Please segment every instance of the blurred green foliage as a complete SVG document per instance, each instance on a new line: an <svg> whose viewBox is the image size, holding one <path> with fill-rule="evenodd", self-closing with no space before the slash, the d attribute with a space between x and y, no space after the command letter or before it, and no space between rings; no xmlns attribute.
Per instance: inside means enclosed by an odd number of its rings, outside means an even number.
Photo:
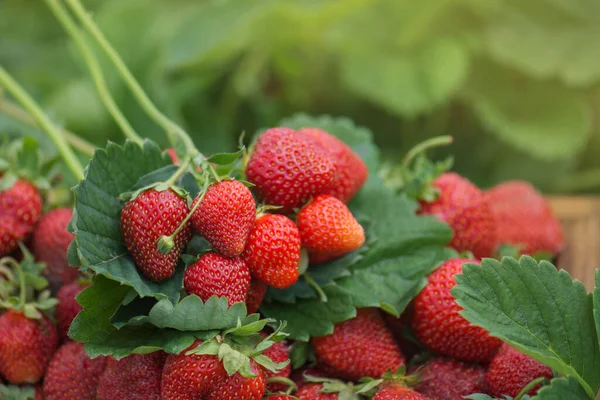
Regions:
<svg viewBox="0 0 600 400"><path fill-rule="evenodd" d="M598 126L600 67L600 2L594 0L347 0L92 0L84 2L144 87L161 108L184 125L203 152L233 150L241 133L276 124L281 118L297 112L344 115L373 130L387 160L396 161L415 143L438 134L452 134L457 140L450 148L437 151L439 158L453 152L457 170L485 187L504 179L525 178L547 191L600 191L600 133ZM123 139L99 99L85 67L71 42L41 1L0 0L0 62L36 96L54 119L96 144ZM106 60L102 58L114 97L137 131L166 145L163 133L144 115ZM14 121L0 115L0 130L15 130Z"/></svg>

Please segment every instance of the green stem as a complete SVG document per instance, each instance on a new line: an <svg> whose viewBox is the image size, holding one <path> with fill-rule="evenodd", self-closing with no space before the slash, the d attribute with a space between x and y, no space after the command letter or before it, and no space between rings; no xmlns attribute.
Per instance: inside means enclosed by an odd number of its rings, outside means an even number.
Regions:
<svg viewBox="0 0 600 400"><path fill-rule="evenodd" d="M39 127L45 131L53 141L66 164L78 181L84 178L83 168L73 151L62 134L50 120L36 103L29 95L10 75L5 69L0 66L0 85L6 88L13 96L31 115L35 120Z"/></svg>
<svg viewBox="0 0 600 400"><path fill-rule="evenodd" d="M113 118L127 138L141 145L144 139L138 135L122 113L113 98L107 86L104 76L97 59L85 40L79 29L60 1L52 0L45 0L47 4L59 22L74 41L81 55L85 61L103 103Z"/></svg>
<svg viewBox="0 0 600 400"><path fill-rule="evenodd" d="M209 162L205 162L206 165L210 172L217 182L221 182L221 179L214 168Z"/></svg>
<svg viewBox="0 0 600 400"><path fill-rule="evenodd" d="M164 183L169 186L173 185L186 171L190 164L191 160L188 156L186 159L180 166L172 176L166 181Z"/></svg>
<svg viewBox="0 0 600 400"><path fill-rule="evenodd" d="M536 378L523 388L515 398L514 400L520 400L532 389L537 385L541 384L546 378L542 377L538 378Z"/></svg>
<svg viewBox="0 0 600 400"><path fill-rule="evenodd" d="M288 394L293 392L297 390L297 386L294 381L288 378L277 376L272 377L267 379L267 383L280 383L286 385L288 388L289 393Z"/></svg>
<svg viewBox="0 0 600 400"><path fill-rule="evenodd" d="M23 109L9 101L0 97L0 113L3 113L11 118L27 125L37 127L35 120ZM79 137L75 134L63 128L57 127L57 128L71 145L75 149L87 156L93 157L95 151L95 147L94 145Z"/></svg>
<svg viewBox="0 0 600 400"><path fill-rule="evenodd" d="M327 302L328 300L327 296L320 286L317 283L306 271L302 276L303 276L306 281L316 292L322 302Z"/></svg>
<svg viewBox="0 0 600 400"><path fill-rule="evenodd" d="M403 167L407 168L412 160L418 155L427 150L431 148L438 147L451 144L453 141L453 137L448 135L444 136L440 136L431 138L424 141L418 144L409 151L404 158L402 164Z"/></svg>
<svg viewBox="0 0 600 400"><path fill-rule="evenodd" d="M19 303L15 309L21 309L25 305L26 299L26 291L25 278L24 274L20 265L16 260L11 257L5 257L0 260L0 265L11 265L18 274L19 278L19 287L20 291L19 296Z"/></svg>
<svg viewBox="0 0 600 400"><path fill-rule="evenodd" d="M138 101L140 105L148 115L152 119L166 131L171 141L175 144L174 135L184 142L186 148L190 155L194 155L198 152L189 135L178 125L161 112L153 103L120 57L117 52L108 41L83 6L79 0L65 0L72 10L82 23L85 28L106 54L113 64Z"/></svg>
<svg viewBox="0 0 600 400"><path fill-rule="evenodd" d="M160 237L157 243L158 249L160 253L164 254L168 254L174 247L174 240L176 236L190 220L193 214L199 206L203 199L206 193L206 190L204 190L190 211L182 222L171 235L168 236L164 235Z"/></svg>

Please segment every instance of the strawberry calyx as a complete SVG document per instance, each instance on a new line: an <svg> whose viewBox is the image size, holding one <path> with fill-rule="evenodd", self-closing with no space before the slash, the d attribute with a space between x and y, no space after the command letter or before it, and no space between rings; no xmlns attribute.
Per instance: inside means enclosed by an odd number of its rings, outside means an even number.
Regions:
<svg viewBox="0 0 600 400"><path fill-rule="evenodd" d="M323 377L319 377L305 374L303 377L305 382L322 384L322 387L319 391L323 393L337 393L339 400L359 400L363 398L361 395L365 393L371 389L370 384L368 387L362 384L356 385L351 382L346 382L336 379ZM365 391L365 386L368 389Z"/></svg>
<svg viewBox="0 0 600 400"><path fill-rule="evenodd" d="M56 159L43 160L39 150L39 143L33 138L27 137L21 139L2 143L0 154L0 191L10 189L20 178L32 183L37 188L41 190L46 190L50 189L50 184L51 176L50 172L56 161Z"/></svg>
<svg viewBox="0 0 600 400"><path fill-rule="evenodd" d="M391 385L409 388L416 386L419 382L421 378L419 371L411 375L407 375L406 370L406 366L403 365L395 371L389 370L385 373L378 380L370 377L364 377L359 380L358 392L368 396L372 396L380 389Z"/></svg>

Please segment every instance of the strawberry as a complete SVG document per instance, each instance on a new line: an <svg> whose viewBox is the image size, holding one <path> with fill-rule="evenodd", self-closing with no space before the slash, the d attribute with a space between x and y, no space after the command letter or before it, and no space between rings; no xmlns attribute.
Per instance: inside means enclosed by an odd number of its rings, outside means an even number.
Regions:
<svg viewBox="0 0 600 400"><path fill-rule="evenodd" d="M493 359L489 366L486 376L487 383L491 394L497 397L503 397L507 395L515 398L530 382L537 378L544 377L550 380L553 376L552 370L548 367L504 343L499 352ZM542 385L537 385L528 392L529 396L534 396Z"/></svg>
<svg viewBox="0 0 600 400"><path fill-rule="evenodd" d="M300 387L295 396L302 400L338 400L338 393L326 393L322 392L323 384L319 383L309 383Z"/></svg>
<svg viewBox="0 0 600 400"><path fill-rule="evenodd" d="M188 294L195 294L205 302L213 295L220 297L227 297L229 306L235 303L245 301L251 279L249 270L244 261L240 257L232 258L228 258L216 253L208 253L201 256L198 261L186 269L184 276L184 288Z"/></svg>
<svg viewBox="0 0 600 400"><path fill-rule="evenodd" d="M455 173L444 173L433 182L433 186L439 189L439 197L431 202L421 201L419 213L434 216L446 223L451 227L454 233L450 246L459 251L471 251L476 258L491 257L495 250L497 244L495 234L494 219L487 200L482 191L466 179Z"/></svg>
<svg viewBox="0 0 600 400"><path fill-rule="evenodd" d="M161 237L171 235L185 219L189 211L185 200L171 189L160 192L154 189L148 189L134 199L127 202L121 213L121 226L126 246L130 253L133 260L137 266L146 277L157 282L170 278L174 273L180 255L184 246L191 238L191 224L187 223L174 238L174 248L166 254L159 253L158 242Z"/></svg>
<svg viewBox="0 0 600 400"><path fill-rule="evenodd" d="M416 391L433 399L452 400L461 400L466 396L475 393L487 393L487 386L485 380L485 370L481 365L475 364L469 364L448 358L438 357L432 357L420 368L415 371L421 373L421 382L414 388Z"/></svg>
<svg viewBox="0 0 600 400"><path fill-rule="evenodd" d="M264 283L256 279L252 279L245 299L248 314L252 314L257 312L265 296L267 289L267 285Z"/></svg>
<svg viewBox="0 0 600 400"><path fill-rule="evenodd" d="M250 190L241 182L233 180L229 180L216 183L210 186L203 197L196 198L192 207L201 199L201 203L194 212L192 216L192 221L195 228L205 239L209 241L217 252L227 257L234 257L242 253L256 217L256 206Z"/></svg>
<svg viewBox="0 0 600 400"><path fill-rule="evenodd" d="M216 356L210 355L200 355L194 354L186 355L186 351L198 346L202 341L196 341L190 348L177 355L168 355L163 371L161 389L161 400L195 399L214 400L236 399L243 400L260 400L265 392L266 381L263 373L255 362L251 359L251 370L256 376L252 378L244 378L238 372L229 377L222 364Z"/></svg>
<svg viewBox="0 0 600 400"><path fill-rule="evenodd" d="M498 185L486 192L485 196L488 201L495 223L497 243L521 246L520 250L521 254L549 253L554 255L560 252L564 245L564 240L561 226L547 201L531 184L521 181L509 181Z"/></svg>
<svg viewBox="0 0 600 400"><path fill-rule="evenodd" d="M449 356L464 361L486 362L490 361L501 344L500 340L490 336L486 330L480 327L472 325L458 313L463 309L456 302L451 293L451 289L456 283L454 276L462 272L462 265L469 262L479 263L475 260L459 259L450 259L444 263L428 277L428 282L426 286L417 296L414 301L414 312L411 324L416 337L426 346L430 349L441 355Z"/></svg>
<svg viewBox="0 0 600 400"><path fill-rule="evenodd" d="M160 400L161 380L163 367L167 354L161 351L148 354L133 354L120 360L116 360L112 358L108 359L106 367L100 378L98 383L96 400Z"/></svg>
<svg viewBox="0 0 600 400"><path fill-rule="evenodd" d="M35 224L40 217L42 210L42 199L39 190L32 184L20 178L9 188L0 192L0 257L5 256L17 248L18 242L23 241L33 230Z"/></svg>
<svg viewBox="0 0 600 400"><path fill-rule="evenodd" d="M287 361L290 359L289 354L289 349L284 342L275 342L272 346L265 350L262 354L269 358L275 363L282 363ZM277 377L290 378L291 372L291 364L289 364L277 372L273 372L263 368L263 371L267 380L271 378ZM281 383L269 383L266 388L271 392L282 392L287 390L288 386ZM261 336L266 337L268 336L262 332Z"/></svg>
<svg viewBox="0 0 600 400"><path fill-rule="evenodd" d="M358 309L356 317L336 325L332 334L313 338L312 342L317 356L324 363L346 374L353 380L357 380L363 377L379 378L385 371L398 369L404 362L404 358L394 339L377 310L373 309Z"/></svg>
<svg viewBox="0 0 600 400"><path fill-rule="evenodd" d="M312 197L321 193L332 185L336 174L336 165L330 154L311 138L305 135L299 135L292 129L279 127L267 130L258 138L246 168L246 176L255 186L261 198L268 204L281 206L281 212L288 213L301 206Z"/></svg>
<svg viewBox="0 0 600 400"><path fill-rule="evenodd" d="M336 198L329 195L319 195L301 209L297 217L297 224L301 239L302 246L308 250L311 262L316 263L339 257L361 247L365 241L364 229L356 220L346 205Z"/></svg>
<svg viewBox="0 0 600 400"><path fill-rule="evenodd" d="M35 386L35 395L34 400L44 400L43 387L43 386L38 384L38 385Z"/></svg>
<svg viewBox="0 0 600 400"><path fill-rule="evenodd" d="M57 294L58 303L56 307L56 316L58 332L62 340L68 340L68 331L73 320L82 309L81 305L76 300L76 296L84 289L88 286L75 281L61 287Z"/></svg>
<svg viewBox="0 0 600 400"><path fill-rule="evenodd" d="M55 327L47 317L43 316L39 319L29 319L21 311L10 309L0 316L0 374L8 381L13 384L34 383L41 379L58 345L59 338Z"/></svg>
<svg viewBox="0 0 600 400"><path fill-rule="evenodd" d="M366 181L368 177L368 171L367 167L359 155L354 152L351 147L336 137L324 131L317 128L302 128L297 133L311 137L323 148L329 152L331 159L333 159L337 167L337 172L332 185L320 193L331 195L339 199L344 203L348 203L354 196Z"/></svg>
<svg viewBox="0 0 600 400"><path fill-rule="evenodd" d="M67 227L72 217L72 210L68 208L59 208L51 211L42 216L34 229L32 239L32 250L36 260L40 261L45 263L47 267L44 273L49 279L59 285L74 281L79 275L78 269L68 265L67 256L67 249L75 237L67 231Z"/></svg>
<svg viewBox="0 0 600 400"><path fill-rule="evenodd" d="M428 400L429 398L409 388L400 385L392 384L388 384L380 388L377 393L373 398L373 400Z"/></svg>
<svg viewBox="0 0 600 400"><path fill-rule="evenodd" d="M273 400L296 400L296 398L289 395L285 395L281 394L283 395L276 395L267 397L266 399Z"/></svg>
<svg viewBox="0 0 600 400"><path fill-rule="evenodd" d="M165 150L171 159L173 164L177 166L179 166L180 165L178 157L176 152L174 148L168 148Z"/></svg>
<svg viewBox="0 0 600 400"><path fill-rule="evenodd" d="M75 400L95 400L98 381L106 365L106 357L90 358L85 351L82 343L74 342L69 341L59 348L49 365L43 384L44 394L46 400L62 400L66 399Z"/></svg>
<svg viewBox="0 0 600 400"><path fill-rule="evenodd" d="M282 289L293 285L298 279L298 265L300 258L301 241L298 229L292 220L282 215L264 214L256 219L255 223L242 256L249 268L253 277L273 287Z"/></svg>

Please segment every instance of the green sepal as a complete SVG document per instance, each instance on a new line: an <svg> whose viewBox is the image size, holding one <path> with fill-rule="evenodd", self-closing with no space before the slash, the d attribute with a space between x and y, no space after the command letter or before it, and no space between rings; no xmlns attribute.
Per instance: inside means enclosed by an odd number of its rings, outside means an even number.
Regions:
<svg viewBox="0 0 600 400"><path fill-rule="evenodd" d="M219 165L230 165L234 163L243 155L245 151L245 147L242 147L239 151L232 153L217 153L212 155L205 160L206 162ZM197 162L199 161L197 157L194 161Z"/></svg>
<svg viewBox="0 0 600 400"><path fill-rule="evenodd" d="M31 386L4 385L0 385L0 399L5 400L35 400L35 388Z"/></svg>

